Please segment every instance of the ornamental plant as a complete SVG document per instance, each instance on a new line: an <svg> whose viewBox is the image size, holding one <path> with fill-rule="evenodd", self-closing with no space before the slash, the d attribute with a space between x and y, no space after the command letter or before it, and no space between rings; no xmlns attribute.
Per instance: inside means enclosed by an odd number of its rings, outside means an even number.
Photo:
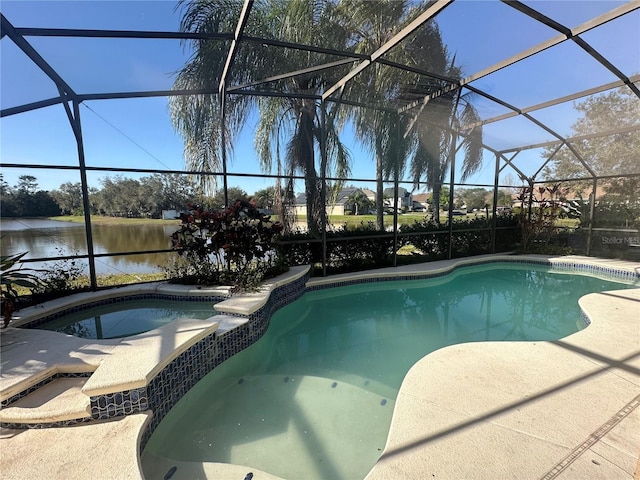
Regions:
<svg viewBox="0 0 640 480"><path fill-rule="evenodd" d="M518 215L518 219L521 231L521 242L520 246L523 253L536 253L540 250L544 250L548 246L551 239L557 232L556 222L563 212L560 198L563 193L559 185L553 185L549 187L541 186L535 188L523 187L517 199L521 205Z"/></svg>
<svg viewBox="0 0 640 480"><path fill-rule="evenodd" d="M232 206L218 210L208 210L201 206L190 204L190 211L180 215L181 226L171 237L173 249L181 256L183 261L175 267L172 275L175 282L195 284L230 284L237 290L254 289L266 278L286 270L276 253L273 246L274 239L283 231L282 223L270 221L270 217L260 212L252 203L238 199Z"/></svg>
<svg viewBox="0 0 640 480"><path fill-rule="evenodd" d="M42 285L42 281L34 274L39 270L27 269L22 269L22 265L21 260L28 252L18 254L5 256L1 256L0 261L0 308L3 319L2 328L7 327L11 321L14 313L18 308L18 303L19 295L16 287L21 287L32 290Z"/></svg>

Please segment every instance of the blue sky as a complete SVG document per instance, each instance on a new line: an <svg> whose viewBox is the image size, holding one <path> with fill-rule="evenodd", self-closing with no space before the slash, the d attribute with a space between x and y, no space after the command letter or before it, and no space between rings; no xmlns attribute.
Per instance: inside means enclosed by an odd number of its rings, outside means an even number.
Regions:
<svg viewBox="0 0 640 480"><path fill-rule="evenodd" d="M174 74L186 60L189 52L180 43L166 40L82 39L30 37L29 41L78 93L170 89ZM170 125L166 98L86 102L80 109L87 165L130 168L183 169L182 142ZM498 1L458 0L444 10L437 18L445 42L466 74L471 74L555 36L555 32ZM617 80L571 41L565 43L477 81L473 85L518 107L524 107ZM2 12L15 27L103 28L178 31L180 16L173 1L56 1L2 0ZM0 152L4 163L77 165L76 145L62 105L2 118L0 125ZM57 96L57 91L52 82L6 37L1 42L0 101L3 108ZM583 35L585 39L628 76L640 72L640 10ZM612 1L532 1L527 4L571 28L624 3ZM499 149L551 140L548 133L520 117L484 126L485 142ZM253 149L253 135L256 119L250 118L235 148L228 171L261 174ZM67 181L79 181L78 173L71 171L4 169L2 174L12 186L23 173L37 176L41 189L50 190ZM570 102L533 114L563 135L568 135L576 114ZM348 128L342 136L353 156L353 176L359 178L373 178L375 174L371 155L361 149ZM542 161L538 150L521 153L514 162L527 174L534 173ZM483 119L506 113L503 106L475 97L474 102ZM469 181L475 183L493 183L494 155L487 153L484 167ZM239 185L250 193L273 183L269 180L232 179L229 186ZM107 174L89 172L90 185L99 187L99 179ZM373 187L373 181L357 185Z"/></svg>

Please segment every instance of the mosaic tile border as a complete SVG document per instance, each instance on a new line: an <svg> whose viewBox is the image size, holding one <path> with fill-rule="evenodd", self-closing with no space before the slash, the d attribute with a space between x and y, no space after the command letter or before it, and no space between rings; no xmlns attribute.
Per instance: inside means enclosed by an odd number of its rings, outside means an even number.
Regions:
<svg viewBox="0 0 640 480"><path fill-rule="evenodd" d="M442 277L464 268L492 264L503 263L529 265L548 267L556 271L596 274L613 280L630 281L640 283L640 271L633 271L578 262L555 262L544 259L497 258L493 259L480 260L469 263L457 264L445 270L411 274L387 276L371 276L314 285L307 287L307 291L314 291L366 283L374 283L392 281L421 280Z"/></svg>
<svg viewBox="0 0 640 480"><path fill-rule="evenodd" d="M253 344L262 337L268 328L272 314L279 309L301 297L306 291L306 284L309 278L308 273L299 278L275 288L271 293L266 303L258 310L248 316L233 314L229 315L248 319L247 323L222 334L215 333L195 344L175 359L153 379L147 387L149 398L149 408L153 411L153 415L144 432L140 444L140 452L142 452L153 432L172 407L202 378L221 363Z"/></svg>
<svg viewBox="0 0 640 480"><path fill-rule="evenodd" d="M264 305L252 315L228 314L234 316L247 318L248 322L223 334L214 333L198 342L177 357L144 387L132 390L91 397L91 417L47 424L6 424L11 428L41 428L72 425L99 419L105 419L132 414L151 409L154 415L144 431L140 445L141 453L158 425L174 405L202 378L221 363L259 340L267 330L273 313L284 306L296 300L306 292L356 284L435 278L448 275L457 270L475 266L502 263L533 265L548 267L552 270L595 274L616 280L640 282L640 272L580 262L554 262L548 259L508 258L503 257L456 264L445 270L421 273L389 276L370 276L315 285L305 286L310 277L308 273L293 281L275 288ZM221 296L193 297L152 293L145 293L105 299L69 309L30 322L22 328L32 328L66 314L97 306L134 300L163 299L183 301L221 301L227 298ZM78 374L57 374L4 401L1 406L6 406L60 376L90 376L91 372ZM583 312L581 320L587 325L592 322Z"/></svg>
<svg viewBox="0 0 640 480"><path fill-rule="evenodd" d="M23 430L30 429L40 429L60 427L66 427L73 426L84 423L88 423L97 419L91 416L90 416L77 419L45 423L10 423L0 422L0 428L17 429Z"/></svg>
<svg viewBox="0 0 640 480"><path fill-rule="evenodd" d="M6 399L0 403L0 408L5 408L51 382L60 378L87 378L91 376L93 372L81 372L79 373L56 373L48 377L13 396ZM0 422L0 427L12 429L38 429L58 427L64 427L76 425L80 423L86 423L94 420L94 416L89 416L81 418L62 421L37 423L16 423Z"/></svg>
<svg viewBox="0 0 640 480"><path fill-rule="evenodd" d="M152 409L154 413L151 423L145 430L144 445L164 416L186 393L192 387L214 368L227 359L259 340L267 330L272 313L283 306L292 302L303 294L309 277L308 273L301 277L276 288L271 292L268 300L260 309L247 317L240 315L233 315L248 319L248 323L222 334L214 333L193 345L167 365L146 387L91 397L91 417L58 422L31 424L7 424L8 428L26 429L35 428L60 427L132 414ZM35 320L24 325L20 328L33 328L67 314L106 304L120 303L133 300L150 300L157 299L219 302L229 297L207 296L189 297L182 295L174 295L151 293L143 293L105 299L69 308ZM91 372L80 374L56 374L4 401L2 406L6 406L25 396L61 376L91 376Z"/></svg>
<svg viewBox="0 0 640 480"><path fill-rule="evenodd" d="M151 293L153 292L146 293L132 294L115 297L110 297L79 305L73 306L46 316L34 319L24 324L19 326L19 328L32 329L70 314L93 308L102 306L141 300L163 300L187 302L210 302L217 303L230 298L226 296L217 295L213 296L194 296L173 294Z"/></svg>

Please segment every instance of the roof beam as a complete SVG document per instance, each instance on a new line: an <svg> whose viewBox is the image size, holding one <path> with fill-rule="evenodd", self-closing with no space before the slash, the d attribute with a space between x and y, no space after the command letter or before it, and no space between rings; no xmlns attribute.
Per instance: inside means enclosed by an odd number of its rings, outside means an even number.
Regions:
<svg viewBox="0 0 640 480"><path fill-rule="evenodd" d="M614 129L602 132L572 137L567 137L564 141L560 140L554 140L540 143L500 150L499 153L507 153L522 150L534 149L547 147L565 143L570 143L595 138L599 138L617 134L621 134L636 131L640 131L640 124L626 127Z"/></svg>
<svg viewBox="0 0 640 480"><path fill-rule="evenodd" d="M563 144L559 144L553 152L543 163L537 171L533 174L532 179L536 179L537 177L551 161L559 151L562 148Z"/></svg>
<svg viewBox="0 0 640 480"><path fill-rule="evenodd" d="M244 88L256 86L270 82L277 81L297 76L324 70L347 64L352 63L357 59L347 58L327 63L294 71L281 74L269 77L259 80L236 86L228 87L226 91L231 92L239 90Z"/></svg>
<svg viewBox="0 0 640 480"><path fill-rule="evenodd" d="M28 28L18 27L14 29L19 35L26 36L41 36L48 37L111 38L148 39L165 39L188 40L217 40L226 41L233 40L234 36L230 33L217 33L183 32L149 31L125 30L106 30L84 29L44 28Z"/></svg>
<svg viewBox="0 0 640 480"><path fill-rule="evenodd" d="M73 99L77 97L76 93L48 63L44 59L22 36L17 34L12 24L6 18L3 14L0 14L0 28L33 62L54 82L58 89L64 92ZM64 100L61 96L63 102Z"/></svg>
<svg viewBox="0 0 640 480"><path fill-rule="evenodd" d="M234 40L234 34L230 33L177 32L155 31L120 30L65 29L61 28L30 28L18 27L14 29L19 35L28 36L98 38L157 39L194 40L209 40L230 41ZM367 55L309 45L300 44L265 38L243 35L242 41L261 44L268 46L279 47L358 59L366 59Z"/></svg>
<svg viewBox="0 0 640 480"><path fill-rule="evenodd" d="M385 54L417 29L423 24L432 18L452 2L454 0L436 0L430 7L403 28L388 41L371 54L369 58L364 60L351 71L322 94L323 101L325 100L338 90L343 87L352 79L364 70L379 58Z"/></svg>
<svg viewBox="0 0 640 480"><path fill-rule="evenodd" d="M553 20L530 7L516 0L501 0L506 4L515 9L557 31L578 45L603 66L621 80L640 98L640 90L616 67L577 34L570 29ZM640 8L640 3L636 2L629 2L629 10L624 13ZM607 15L602 21L608 21L613 18ZM603 24L594 22L594 27Z"/></svg>
<svg viewBox="0 0 640 480"><path fill-rule="evenodd" d="M238 46L248 19L253 4L253 0L245 0L234 35L221 76L218 88L219 94L223 94L225 90L228 74L234 59L237 52Z"/></svg>
<svg viewBox="0 0 640 480"><path fill-rule="evenodd" d="M575 100L616 88L621 87L625 85L623 81L619 80L614 82L613 82L572 94L561 97L538 104L520 109L521 113L527 113L554 106L570 101ZM476 123L469 125L469 127L475 127L480 125L484 125L496 122L517 116L519 112L510 112L508 113L482 120ZM640 74L630 77L630 81L635 82L640 81Z"/></svg>
<svg viewBox="0 0 640 480"><path fill-rule="evenodd" d="M258 37L247 36L243 36L242 40L248 42L259 43L265 46L271 46L287 48L295 50L306 51L316 53L346 57L363 60L368 58L368 55L351 52L309 45L288 42L272 39L266 39Z"/></svg>
<svg viewBox="0 0 640 480"><path fill-rule="evenodd" d="M459 84L463 86L523 60L565 41L570 38L563 34L550 39L510 57L461 80ZM574 35L581 34L622 16L634 10L640 8L640 2L629 2L606 13L586 22L570 31ZM418 106L422 105L421 109L432 99L448 92L443 88L440 92L435 92L400 109L398 113L403 113ZM504 2L511 6L511 1Z"/></svg>
<svg viewBox="0 0 640 480"><path fill-rule="evenodd" d="M380 58L376 61L381 64L382 64L396 68L432 78L434 78L450 83L458 84L458 80L452 77L447 76L424 70L411 66L404 65L400 63L385 59Z"/></svg>
<svg viewBox="0 0 640 480"><path fill-rule="evenodd" d="M0 111L0 118L5 117L34 110L41 108L50 106L58 104L63 102L63 100L60 96L27 104L25 104L20 106L7 108Z"/></svg>

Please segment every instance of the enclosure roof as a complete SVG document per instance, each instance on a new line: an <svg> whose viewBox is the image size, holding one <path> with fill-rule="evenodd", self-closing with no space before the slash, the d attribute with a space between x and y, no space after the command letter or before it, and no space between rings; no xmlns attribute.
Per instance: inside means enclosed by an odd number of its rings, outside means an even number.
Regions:
<svg viewBox="0 0 640 480"><path fill-rule="evenodd" d="M103 2L104 15L81 15L91 2L21 2L3 1L2 24L2 118L62 103L72 116L69 103L94 100L203 94L212 94L302 97L347 106L383 109L406 116L410 129L425 106L454 91L469 96L481 120L459 132L463 136L482 125L484 147L509 163L521 150L569 149L588 176L605 176L615 172L599 172L582 157L579 144L584 138L571 138L571 128L580 116L572 102L593 99L619 88L629 91L640 110L640 1L581 1L577 2L437 0L426 5L412 21L397 25L382 44L363 53L351 49L336 49L329 43L298 43L293 32L290 37L256 31L251 21L257 4L248 0L238 10L234 29L213 33L180 31L182 9L169 2ZM207 88L196 90L175 90L173 84L177 73L193 55L195 42L213 42L226 48L226 61ZM449 54L462 73L454 78L440 65L407 65L392 55L399 45L414 42L417 48L425 48L419 42L427 27L436 23ZM266 75L236 84L228 80L248 47L265 50L283 49L306 53L294 56L287 68L274 69ZM377 65L403 72L398 87L404 94L392 99L373 93L364 98L356 93ZM325 83L317 90L292 90L289 80L306 78L321 71ZM640 118L628 124L590 134L605 137L623 133L639 134ZM33 8L44 9L52 14L34 23ZM524 177L532 177L513 162L512 166ZM24 88L24 79L30 77L29 88ZM625 173L640 173L638 166Z"/></svg>

